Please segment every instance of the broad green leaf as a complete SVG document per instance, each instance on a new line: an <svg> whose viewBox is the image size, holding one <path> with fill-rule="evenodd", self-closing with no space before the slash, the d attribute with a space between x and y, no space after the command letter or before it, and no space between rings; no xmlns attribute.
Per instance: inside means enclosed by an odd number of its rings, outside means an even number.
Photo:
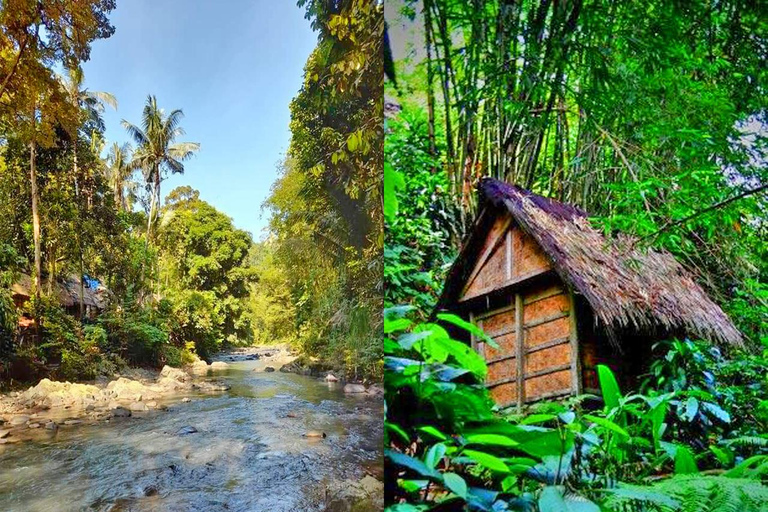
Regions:
<svg viewBox="0 0 768 512"><path fill-rule="evenodd" d="M698 473L698 468L694 457L691 451L688 447L681 445L676 445L675 462L675 474L687 474Z"/></svg>
<svg viewBox="0 0 768 512"><path fill-rule="evenodd" d="M465 437L467 444L490 445L509 447L513 447L520 444L506 436L494 434L473 434Z"/></svg>
<svg viewBox="0 0 768 512"><path fill-rule="evenodd" d="M618 407L622 395L621 395L619 387L614 375L610 368L604 365L597 365L597 369L599 381L605 405L608 410Z"/></svg>
<svg viewBox="0 0 768 512"><path fill-rule="evenodd" d="M701 407L715 416L719 420L725 423L730 423L731 421L730 415L724 410L716 404L709 402L702 402Z"/></svg>
<svg viewBox="0 0 768 512"><path fill-rule="evenodd" d="M547 486L542 491L538 503L540 512L600 512L600 507L593 502L583 496L568 494L564 495L562 487L556 486Z"/></svg>
<svg viewBox="0 0 768 512"><path fill-rule="evenodd" d="M684 411L683 418L688 422L692 422L695 418L698 412L699 408L699 401L694 397L689 397L684 406Z"/></svg>
<svg viewBox="0 0 768 512"><path fill-rule="evenodd" d="M535 424L548 422L557 419L557 415L553 414L545 414L542 413L538 414L532 414L524 418L520 423L522 425L531 425Z"/></svg>
<svg viewBox="0 0 768 512"><path fill-rule="evenodd" d="M499 348L498 344L481 329L472 323L464 320L455 314L447 313L438 313L437 318L441 320L457 326L473 334L495 349Z"/></svg>
<svg viewBox="0 0 768 512"><path fill-rule="evenodd" d="M447 488L457 495L464 499L468 498L467 497L467 486L465 480L460 476L451 472L447 472L442 474L445 487Z"/></svg>
<svg viewBox="0 0 768 512"><path fill-rule="evenodd" d="M390 422L385 422L385 428L391 431L399 436L404 442L409 443L410 441L408 434L398 425Z"/></svg>
<svg viewBox="0 0 768 512"><path fill-rule="evenodd" d="M417 430L421 432L429 435L441 441L445 441L449 439L448 437L433 426L428 425L424 426L417 427Z"/></svg>
<svg viewBox="0 0 768 512"><path fill-rule="evenodd" d="M628 432L623 428L619 425L607 419L591 415L584 415L584 418L599 426L618 434L624 437L629 438L630 436Z"/></svg>
<svg viewBox="0 0 768 512"><path fill-rule="evenodd" d="M437 466L444 456L446 452L446 446L442 443L437 443L429 448L426 453L424 459L425 464L432 469L436 468Z"/></svg>
<svg viewBox="0 0 768 512"><path fill-rule="evenodd" d="M389 320L385 319L384 324L384 330L385 334L389 334L396 331L402 331L407 329L411 326L413 322L406 318L398 318L393 320Z"/></svg>
<svg viewBox="0 0 768 512"><path fill-rule="evenodd" d="M411 470L422 476L430 477L434 478L439 477L439 473L425 465L422 461L399 452L387 449L385 452L385 456L390 459L393 463Z"/></svg>
<svg viewBox="0 0 768 512"><path fill-rule="evenodd" d="M473 450L466 450L462 453L467 457L473 460L479 464L493 471L504 473L510 473L510 470L503 460L493 455Z"/></svg>

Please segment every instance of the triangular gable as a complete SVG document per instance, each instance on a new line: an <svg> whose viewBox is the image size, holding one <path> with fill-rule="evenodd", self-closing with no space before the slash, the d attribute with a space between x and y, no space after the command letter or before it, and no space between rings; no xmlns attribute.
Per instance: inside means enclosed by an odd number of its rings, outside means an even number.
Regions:
<svg viewBox="0 0 768 512"><path fill-rule="evenodd" d="M472 261L468 262L472 269L462 287L459 301L465 301L488 293L492 291L524 280L552 269L552 265L548 257L534 239L522 230L509 213L498 213L484 236L483 244L479 244ZM482 236L482 232L475 235Z"/></svg>

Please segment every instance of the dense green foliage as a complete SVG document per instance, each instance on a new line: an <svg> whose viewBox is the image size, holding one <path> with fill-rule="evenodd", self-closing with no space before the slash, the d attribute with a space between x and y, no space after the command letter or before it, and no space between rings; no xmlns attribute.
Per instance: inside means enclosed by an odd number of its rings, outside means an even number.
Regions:
<svg viewBox="0 0 768 512"><path fill-rule="evenodd" d="M768 335L766 212L766 72L767 8L762 2L747 10L738 2L630 2L580 1L567 3L429 0L421 4L405 1L390 4L390 27L405 24L406 30L397 33L415 48L396 63L398 89L388 89L404 110L389 122L388 174L407 186L388 200L408 201L416 189L449 196L445 206L435 207L461 235L475 214L474 186L481 176L492 176L585 208L603 228L637 234L644 243L668 249L690 268L752 340ZM441 223L424 236L404 231L393 221L387 224L387 251L403 253L401 264L429 272L442 262L426 254L423 247L439 250L429 237L457 241ZM424 223L424 207L406 205L401 218ZM400 249L420 244L420 256Z"/></svg>
<svg viewBox="0 0 768 512"><path fill-rule="evenodd" d="M353 375L381 375L382 248L382 191L381 170L383 158L382 110L383 106L382 53L383 16L381 3L370 0L350 0L332 3L310 0L303 0L298 3L306 8L307 17L319 34L317 46L306 63L303 86L291 104L291 143L279 177L265 206L270 212L270 233L254 256L259 282L252 296L254 333L259 341L288 341L308 355L317 356Z"/></svg>
<svg viewBox="0 0 768 512"><path fill-rule="evenodd" d="M764 376L746 375L750 385L734 376L730 367L742 361L726 360L715 354L705 355L700 346L689 341L673 343L653 367L651 381L660 383L659 389L647 388L644 394L622 394L611 371L603 365L598 368L604 405L586 394L559 403L544 402L522 412L497 411L483 385L487 370L482 358L463 343L452 339L440 324L414 322L408 308L390 308L385 317L386 372L387 500L390 511L445 510L597 511L762 510L768 497L768 488L761 483L768 477L768 437L763 430L768 413L762 405L768 397ZM440 320L482 333L457 317L440 314ZM752 363L766 368L766 354Z"/></svg>
<svg viewBox="0 0 768 512"><path fill-rule="evenodd" d="M118 107L111 94L87 90L80 64L89 58L91 42L113 33L108 16L115 2L102 0L82 2L62 2L54 9L44 3L4 2L0 14L3 77L0 122L0 249L0 375L4 385L13 380L29 381L50 374L60 378L87 379L117 371L127 365L155 366L167 363L177 365L192 361L194 353L206 359L225 345L248 343L253 339L247 300L254 275L247 257L253 243L249 234L235 228L229 218L198 197L198 193L185 186L172 192L161 208L160 186L169 173L183 173L183 163L199 149L198 143L181 142L183 112L177 109L167 114L150 94L138 124L122 122L135 145L114 143L104 157L104 106ZM87 311L83 292L99 284L107 288L101 293L106 311ZM133 209L137 199L142 209ZM65 69L63 78L56 70Z"/></svg>
<svg viewBox="0 0 768 512"><path fill-rule="evenodd" d="M763 4L745 11L740 2L522 2L427 0L388 5L390 36L406 38L398 46L408 52L394 62L397 82L387 88L395 106L387 123L385 175L385 286L387 303L385 353L387 461L386 478L388 510L662 511L683 510L763 510L767 501L768 331L766 205L766 18ZM586 209L601 228L635 235L645 244L668 250L696 275L745 335L747 349L724 352L702 341L674 340L660 344L640 390L620 390L607 366L599 370L602 397L581 396L514 410L498 410L484 388L486 368L481 358L447 334L446 322L479 331L455 317L438 315L439 323L426 323L448 268L476 212L475 185L482 176L496 177Z"/></svg>

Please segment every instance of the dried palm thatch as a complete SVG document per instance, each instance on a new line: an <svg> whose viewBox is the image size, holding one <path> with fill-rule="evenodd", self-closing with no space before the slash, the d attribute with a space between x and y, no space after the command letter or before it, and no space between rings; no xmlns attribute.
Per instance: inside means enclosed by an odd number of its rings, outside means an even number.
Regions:
<svg viewBox="0 0 768 512"><path fill-rule="evenodd" d="M678 333L722 343L743 344L741 335L721 308L711 300L686 269L669 252L637 248L633 237L625 236L609 239L589 224L586 213L578 208L537 195L519 187L492 179L484 179L480 185L481 200L488 206L508 211L519 225L534 238L549 257L557 273L571 287L586 298L596 317L605 328L610 337L616 339L618 334L630 330L641 333L659 332ZM461 273L451 272L451 278L460 278ZM457 286L446 286L446 292L454 290ZM440 300L443 304L451 299L445 296Z"/></svg>

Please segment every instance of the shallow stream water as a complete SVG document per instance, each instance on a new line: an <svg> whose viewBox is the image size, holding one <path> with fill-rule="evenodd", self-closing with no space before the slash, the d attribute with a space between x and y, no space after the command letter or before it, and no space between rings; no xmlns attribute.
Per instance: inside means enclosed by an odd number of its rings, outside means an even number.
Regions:
<svg viewBox="0 0 768 512"><path fill-rule="evenodd" d="M0 511L46 512L89 511L266 511L311 510L321 501L333 501L334 483L356 482L382 465L383 402L378 398L344 394L340 386L299 375L258 371L266 365L261 361L228 362L231 368L215 376L232 388L218 395L192 396L190 404L171 399L167 410L135 414L129 418L113 418L109 423L61 428L55 433L43 433L38 441L0 445ZM325 431L327 438L304 438L307 431ZM182 434L184 426L196 429L197 433Z"/></svg>

